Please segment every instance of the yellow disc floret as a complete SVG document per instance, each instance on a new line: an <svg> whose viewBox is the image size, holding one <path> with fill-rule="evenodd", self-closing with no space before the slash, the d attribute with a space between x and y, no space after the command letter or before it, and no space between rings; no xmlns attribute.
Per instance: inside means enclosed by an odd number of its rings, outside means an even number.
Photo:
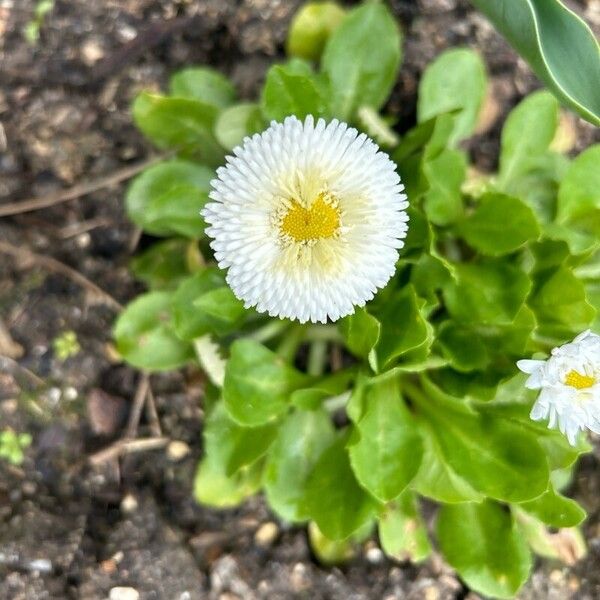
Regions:
<svg viewBox="0 0 600 600"><path fill-rule="evenodd" d="M569 386L573 387L577 389L584 389L592 387L596 382L596 378L592 376L583 375L578 372L572 369L566 376L565 380L565 384Z"/></svg>
<svg viewBox="0 0 600 600"><path fill-rule="evenodd" d="M321 192L307 209L296 200L292 201L290 206L280 223L281 232L296 241L301 242L334 237L338 232L340 225L340 211L336 201L328 194Z"/></svg>

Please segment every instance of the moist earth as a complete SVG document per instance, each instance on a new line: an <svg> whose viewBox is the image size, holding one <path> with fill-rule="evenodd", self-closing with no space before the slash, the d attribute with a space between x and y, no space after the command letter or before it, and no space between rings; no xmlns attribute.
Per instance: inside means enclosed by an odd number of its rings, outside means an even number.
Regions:
<svg viewBox="0 0 600 600"><path fill-rule="evenodd" d="M287 27L299 1L251 0L58 0L41 25L37 43L27 42L22 31L34 17L35 0L0 0L0 205L32 198L48 198L61 190L100 180L106 184L93 193L44 209L0 218L0 425L34 435L21 467L0 460L0 600L75 599L291 599L476 599L437 555L419 566L387 560L374 540L357 547L356 557L343 567L323 568L313 559L304 530L278 522L259 496L232 510L212 510L194 503L191 489L195 466L202 453L202 376L191 370L149 378L156 411L144 412L137 428L131 414L134 396L144 382L141 374L117 362L109 337L117 303L124 304L143 289L127 271L132 254L153 242L135 230L123 213L124 171L156 155L132 124L128 106L139 91L164 89L169 74L183 66L207 63L231 77L243 99L254 98L269 65L281 57ZM391 6L405 32L403 67L387 108L401 133L415 122L417 84L425 65L446 47L471 45L484 55L491 80L491 93L481 128L467 146L478 169L495 169L501 124L508 111L527 93L540 86L528 68L465 0L391 0ZM570 491L591 514L584 527L589 555L573 565L540 560L520 599L600 598L600 473L598 467L600 444L582 461ZM75 331L81 350L65 361L56 355L53 341L66 331ZM575 153L594 141L594 128L571 116L568 123L576 135ZM599 32L600 2L590 0L570 3ZM131 446L120 458L115 442L129 431L132 440L154 440L153 448ZM105 296L65 275L65 265L109 293Z"/></svg>

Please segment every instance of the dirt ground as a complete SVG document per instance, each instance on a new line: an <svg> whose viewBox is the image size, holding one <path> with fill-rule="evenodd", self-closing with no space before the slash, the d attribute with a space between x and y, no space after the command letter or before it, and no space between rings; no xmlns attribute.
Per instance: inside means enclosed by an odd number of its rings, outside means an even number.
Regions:
<svg viewBox="0 0 600 600"><path fill-rule="evenodd" d="M124 304L142 289L126 270L132 254L152 241L138 236L123 211L124 172L153 156L154 151L130 123L129 102L142 89L161 89L172 71L184 65L209 64L231 76L243 98L253 98L269 64L280 55L289 19L300 2L280 0L58 0L41 27L39 41L32 46L21 32L34 13L35 0L0 0L0 213L7 204L32 198L50 199L62 190L88 183L110 183L82 197L39 210L0 217L0 425L34 435L23 466L13 467L0 460L0 600L137 598L163 600L238 599L416 599L435 600L476 598L436 556L423 565L395 564L385 559L375 541L367 542L346 567L327 569L318 565L311 555L304 530L277 522L259 497L234 510L216 511L195 505L190 492L194 470L201 453L202 380L191 371L149 378L156 413L146 408L137 424L134 399L147 383L139 373L116 362L110 347L110 331L118 303ZM493 98L484 130L469 143L473 159L482 170L496 166L500 125L508 110L538 83L486 21L463 0L391 0L406 35L404 64L389 106L401 132L414 123L417 81L425 65L445 47L471 45L484 53L492 82ZM520 597L524 599L600 599L600 446L582 462L572 492L591 513L585 527L589 556L572 566L542 560ZM82 349L64 362L56 355L53 340L72 329ZM599 0L571 4L599 31ZM598 132L576 119L577 150L589 145ZM110 294L102 294L76 280L76 272ZM131 440L123 447L114 444L129 432Z"/></svg>

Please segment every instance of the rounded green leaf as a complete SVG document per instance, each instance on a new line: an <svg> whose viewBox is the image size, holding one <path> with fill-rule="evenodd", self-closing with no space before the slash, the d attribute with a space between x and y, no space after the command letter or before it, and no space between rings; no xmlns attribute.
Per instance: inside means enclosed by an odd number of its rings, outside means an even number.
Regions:
<svg viewBox="0 0 600 600"><path fill-rule="evenodd" d="M498 185L501 189L510 193L512 182L530 170L535 161L547 151L554 137L558 123L558 103L552 95L544 91L540 91L529 95L512 110L505 123L502 132Z"/></svg>
<svg viewBox="0 0 600 600"><path fill-rule="evenodd" d="M529 64L535 73L562 102L596 125L600 125L600 51L594 35L585 22L558 0L524 0L517 2L510 0L473 0L473 4L483 12Z"/></svg>
<svg viewBox="0 0 600 600"><path fill-rule="evenodd" d="M484 65L480 55L471 49L450 49L443 53L425 69L419 85L417 117L420 123L438 115L459 109L458 110L449 142L453 144L471 135L475 128L479 111L486 93L487 79Z"/></svg>
<svg viewBox="0 0 600 600"><path fill-rule="evenodd" d="M153 142L160 148L173 148L183 152L187 155L196 157L210 165L215 166L219 165L223 159L223 151L214 138L213 130L219 110L214 106L189 98L178 98L162 96L143 92L135 99L132 109L134 121L139 129Z"/></svg>
<svg viewBox="0 0 600 600"><path fill-rule="evenodd" d="M128 188L125 200L127 213L130 219L143 230L154 235L163 236L181 235L193 238L203 237L205 225L200 213L208 199L208 193L210 189L210 182L214 177L214 171L204 166L181 160L169 160L150 167L135 178Z"/></svg>
<svg viewBox="0 0 600 600"><path fill-rule="evenodd" d="M172 306L174 329L178 336L182 339L190 341L206 334L224 335L232 331L240 324L246 313L242 302L236 298L232 291L226 284L223 272L216 268L207 268L185 279L179 286L173 295Z"/></svg>
<svg viewBox="0 0 600 600"><path fill-rule="evenodd" d="M435 436L428 427L421 427L421 431L424 448L424 452L420 469L410 487L421 495L443 503L479 502L484 499L484 495L478 492L449 465Z"/></svg>
<svg viewBox="0 0 600 600"><path fill-rule="evenodd" d="M412 285L408 285L393 295L375 315L381 324L380 334L375 349L378 369L383 369L396 359L410 357L414 352L421 351L426 353L431 345L433 336L431 326L422 314L418 299Z"/></svg>
<svg viewBox="0 0 600 600"><path fill-rule="evenodd" d="M314 61L319 59L330 35L339 25L343 21L346 11L335 2L328 1L320 2L308 2L303 5L294 16L290 25L286 46L287 53L292 56Z"/></svg>
<svg viewBox="0 0 600 600"><path fill-rule="evenodd" d="M377 342L380 330L380 324L375 317L369 314L365 307L357 307L354 313L344 318L340 321L338 326L346 345L351 352L355 355L362 358L366 358Z"/></svg>
<svg viewBox="0 0 600 600"><path fill-rule="evenodd" d="M578 503L556 492L552 486L550 489L536 499L517 505L523 510L533 515L546 524L550 526L560 528L578 526L586 517L586 513Z"/></svg>
<svg viewBox="0 0 600 600"><path fill-rule="evenodd" d="M528 242L537 239L540 233L540 229L536 218L531 208L519 199L503 194L491 192L483 195L480 199L480 203L472 214L460 223L457 228L459 233L471 246L485 255L496 256L510 253L520 248Z"/></svg>
<svg viewBox="0 0 600 600"><path fill-rule="evenodd" d="M265 471L264 482L265 491L270 507L286 521L294 522L305 520L307 516L302 509L302 500L307 479L321 454L334 441L334 429L328 414L322 410L308 411L298 410L288 415L279 428L276 440L270 451Z"/></svg>
<svg viewBox="0 0 600 600"><path fill-rule="evenodd" d="M212 410L204 426L204 455L198 467L194 482L194 496L200 502L211 506L222 507L234 506L256 491L260 485L262 466L257 460L267 448L259 433L255 440L260 444L259 451L252 447L252 432L261 432L263 428L256 430L249 430L236 425L229 417L221 401ZM236 457L242 457L244 448L249 449L252 457L241 464Z"/></svg>
<svg viewBox="0 0 600 600"><path fill-rule="evenodd" d="M472 503L442 506L437 519L437 535L440 548L445 558L467 584L475 591L485 595L497 598L512 598L527 579L532 566L532 559L528 547L512 517L509 510L492 501L486 501L479 504Z"/></svg>
<svg viewBox="0 0 600 600"><path fill-rule="evenodd" d="M206 67L190 67L178 71L170 79L170 94L177 97L198 100L219 109L227 107L235 101L236 93L234 86L226 77L216 70Z"/></svg>
<svg viewBox="0 0 600 600"><path fill-rule="evenodd" d="M144 282L150 289L173 289L190 273L186 258L186 254L189 242L182 239L168 239L154 244L146 250L132 259L129 266L135 277Z"/></svg>
<svg viewBox="0 0 600 600"><path fill-rule="evenodd" d="M248 339L242 339L234 342L231 347L231 356L227 363L223 391L223 397L229 413L238 423L250 426L262 425L284 413L288 409L290 393L307 382L307 377L284 362L278 355L259 343Z"/></svg>
<svg viewBox="0 0 600 600"><path fill-rule="evenodd" d="M323 452L307 480L301 510L314 521L325 536L332 540L344 539L348 537L371 519L377 507L375 500L364 491L357 482L351 467L346 449L346 435L340 435L336 441Z"/></svg>
<svg viewBox="0 0 600 600"><path fill-rule="evenodd" d="M302 121L307 115L312 115L316 118L322 116L328 116L329 111L328 92L325 82L313 73L308 64L304 67L301 61L297 60L285 65L274 65L269 69L262 95L261 102L262 111L266 119L281 122L288 116L293 115Z"/></svg>
<svg viewBox="0 0 600 600"><path fill-rule="evenodd" d="M568 223L582 216L591 217L600 214L600 144L596 144L587 149L573 160L559 188L557 206L557 221L564 223Z"/></svg>
<svg viewBox="0 0 600 600"><path fill-rule="evenodd" d="M178 368L191 360L193 353L191 346L178 338L172 328L170 308L171 300L171 293L158 291L141 295L128 305L118 318L114 328L114 335L118 351L126 361L136 367L152 371L172 370Z"/></svg>
<svg viewBox="0 0 600 600"><path fill-rule="evenodd" d="M374 380L366 386L363 399L365 410L356 424L354 433L350 441L349 454L353 470L360 484L380 501L387 502L397 497L407 486L415 476L420 466L423 452L422 442L416 425L401 396L396 377L385 380Z"/></svg>
<svg viewBox="0 0 600 600"><path fill-rule="evenodd" d="M328 40L322 59L322 69L328 75L331 86L332 115L346 121L351 120L360 106L367 105L377 110L384 104L390 93L395 81L401 58L400 34L395 20L386 7L379 3L367 3L349 12L345 19Z"/></svg>
<svg viewBox="0 0 600 600"><path fill-rule="evenodd" d="M378 530L382 547L386 555L399 561L419 562L427 558L431 552L431 546L429 541L426 527L419 512L415 495L410 492L405 492L397 499L386 507L379 519Z"/></svg>
<svg viewBox="0 0 600 600"><path fill-rule="evenodd" d="M240 103L223 110L216 121L215 130L215 136L219 143L226 149L231 151L236 147L241 144L246 136L250 136L265 129L265 124L259 104L249 103Z"/></svg>
<svg viewBox="0 0 600 600"><path fill-rule="evenodd" d="M587 300L585 285L580 279L575 276L569 267L561 266L561 267L544 271L536 277L534 290L530 299L529 304L535 313L539 323L539 330L541 334L560 339L568 338L588 328L595 318L596 310Z"/></svg>
<svg viewBox="0 0 600 600"><path fill-rule="evenodd" d="M430 187L425 194L423 208L430 221L439 226L445 226L455 222L462 217L464 210L461 186L465 178L467 163L464 153L457 150L447 149L435 157L423 161L423 172Z"/></svg>
<svg viewBox="0 0 600 600"><path fill-rule="evenodd" d="M443 291L446 307L455 320L466 323L497 324L511 324L525 301L531 288L531 282L525 272L516 266L501 260L486 259L475 263L463 263L455 265L456 281L451 280L444 287Z"/></svg>
<svg viewBox="0 0 600 600"><path fill-rule="evenodd" d="M489 356L485 344L476 332L464 325L451 321L445 321L441 325L438 331L437 340L441 347L444 355L448 360L450 365L455 369L462 372L467 372L484 369L489 364Z"/></svg>
<svg viewBox="0 0 600 600"><path fill-rule="evenodd" d="M435 439L440 455L449 466L475 490L492 498L505 501L521 502L533 499L545 492L548 486L549 472L546 455L534 434L507 420L486 415L472 409L462 401L447 395L428 382L423 396L411 394L411 398L417 399L419 412Z"/></svg>
<svg viewBox="0 0 600 600"><path fill-rule="evenodd" d="M572 162L561 183L558 192L556 220L559 228L552 237L558 237L565 240L573 253L579 254L595 250L600 247L600 144L596 144L583 152Z"/></svg>

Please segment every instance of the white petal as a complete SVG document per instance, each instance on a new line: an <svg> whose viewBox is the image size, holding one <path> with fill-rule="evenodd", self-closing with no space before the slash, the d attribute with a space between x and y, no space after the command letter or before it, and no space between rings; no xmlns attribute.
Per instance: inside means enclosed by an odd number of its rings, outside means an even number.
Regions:
<svg viewBox="0 0 600 600"><path fill-rule="evenodd" d="M520 360L516 363L518 368L523 372L527 374L531 374L545 364L545 361L539 360L524 359Z"/></svg>

